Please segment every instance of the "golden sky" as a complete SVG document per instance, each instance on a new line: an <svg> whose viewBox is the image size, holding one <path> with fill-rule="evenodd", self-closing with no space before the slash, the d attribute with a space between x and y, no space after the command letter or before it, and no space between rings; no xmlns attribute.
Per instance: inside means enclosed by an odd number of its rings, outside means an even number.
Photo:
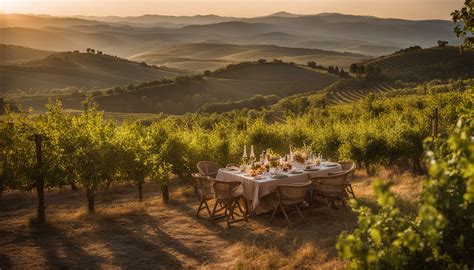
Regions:
<svg viewBox="0 0 474 270"><path fill-rule="evenodd" d="M249 17L267 15L275 12L284 11L301 14L315 14L325 12L336 12L349 14L368 15L383 17L414 19L449 19L449 15L453 10L461 7L465 0L117 0L37 0L0 0L0 10L7 13L28 13L70 16L75 15L99 15L134 16L146 14L179 15L214 14L228 16Z"/></svg>

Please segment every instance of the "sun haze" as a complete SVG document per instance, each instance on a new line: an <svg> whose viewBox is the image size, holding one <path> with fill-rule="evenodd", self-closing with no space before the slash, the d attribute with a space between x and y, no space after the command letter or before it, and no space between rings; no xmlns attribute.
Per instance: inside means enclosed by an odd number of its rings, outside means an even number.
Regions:
<svg viewBox="0 0 474 270"><path fill-rule="evenodd" d="M72 16L73 15L92 15L103 16L107 15L124 16L134 16L148 14L181 15L214 14L226 16L247 17L262 16L281 11L285 11L300 14L312 14L326 12L334 12L361 15L374 15L380 17L386 17L410 19L449 19L449 10L453 10L462 5L463 0L401 0L397 1L385 0L311 0L296 1L288 0L268 0L262 1L240 0L172 0L151 0L145 1L123 0L119 1L105 0L77 0L69 1L47 0L0 0L0 10L6 13L27 13Z"/></svg>

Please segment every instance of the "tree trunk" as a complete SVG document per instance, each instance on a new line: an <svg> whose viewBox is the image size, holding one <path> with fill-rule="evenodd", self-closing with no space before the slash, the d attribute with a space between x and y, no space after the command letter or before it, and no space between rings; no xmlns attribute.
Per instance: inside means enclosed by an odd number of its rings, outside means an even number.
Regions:
<svg viewBox="0 0 474 270"><path fill-rule="evenodd" d="M422 175L424 173L423 170L420 160L418 158L414 158L416 159L413 159L413 171L415 174Z"/></svg>
<svg viewBox="0 0 474 270"><path fill-rule="evenodd" d="M112 181L113 180L108 180L106 184L106 190L107 192L110 188Z"/></svg>
<svg viewBox="0 0 474 270"><path fill-rule="evenodd" d="M370 176L371 174L370 166L369 162L365 161L364 163L364 167L365 165L367 175Z"/></svg>
<svg viewBox="0 0 474 270"><path fill-rule="evenodd" d="M86 194L88 206L88 212L89 214L93 214L95 212L94 197L94 191L90 188L88 187L86 190Z"/></svg>
<svg viewBox="0 0 474 270"><path fill-rule="evenodd" d="M77 186L75 182L71 182L70 186L71 184L71 190L73 191L77 191L78 190Z"/></svg>
<svg viewBox="0 0 474 270"><path fill-rule="evenodd" d="M34 137L36 149L37 172L36 177L36 187L38 198L38 205L37 212L38 224L44 224L46 221L45 213L44 190L44 176L42 172L42 137L39 135L35 134Z"/></svg>
<svg viewBox="0 0 474 270"><path fill-rule="evenodd" d="M140 181L138 184L138 193L139 201L142 202L143 200L143 181Z"/></svg>
<svg viewBox="0 0 474 270"><path fill-rule="evenodd" d="M169 200L169 189L167 184L163 184L165 185L161 185L162 197L163 203L168 204Z"/></svg>

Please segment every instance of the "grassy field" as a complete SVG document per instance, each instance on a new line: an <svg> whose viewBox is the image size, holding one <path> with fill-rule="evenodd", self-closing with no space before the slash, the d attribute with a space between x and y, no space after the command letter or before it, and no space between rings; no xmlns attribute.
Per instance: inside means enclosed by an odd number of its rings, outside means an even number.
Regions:
<svg viewBox="0 0 474 270"><path fill-rule="evenodd" d="M222 223L215 225L204 219L196 219L195 213L198 203L190 186L177 179L172 186L170 205L162 205L158 185L150 184L145 185L145 203L138 203L135 187L125 185L112 186L109 191L102 191L97 194L98 213L93 216L84 215L84 191L51 190L46 193L48 224L40 227L28 224L28 220L35 214L36 198L35 193L6 192L0 199L0 269L77 268L100 268L104 269L137 268L179 269L184 268L219 269L230 268L253 269L275 268L292 269L296 268L327 269L343 268L344 263L338 256L334 246L341 231L352 230L356 225L356 217L354 213L342 209L336 210L333 218L325 207L303 212L307 219L307 224L300 223L296 217L291 217L295 222L295 229L288 228L282 216L278 216L272 226L269 214L251 217L248 223L235 224L229 229ZM392 189L402 201L401 208L412 213L416 208L421 187L420 178L381 169L376 177L393 181L395 185ZM374 178L358 172L354 187L359 200L371 206L376 205L370 184Z"/></svg>
<svg viewBox="0 0 474 270"><path fill-rule="evenodd" d="M314 49L296 48L292 48L269 45L240 45L226 44L204 43L193 43L189 44L181 44L141 53L128 58L135 61L144 61L151 64L164 65L175 68L191 70L197 72L201 72L207 69L212 70L235 63L246 61L255 61L263 58L268 60L279 59L289 62L294 62L300 64L305 64L309 61L317 61L317 63L325 66L332 65L346 68L353 63L368 59L367 56L348 53L344 53Z"/></svg>

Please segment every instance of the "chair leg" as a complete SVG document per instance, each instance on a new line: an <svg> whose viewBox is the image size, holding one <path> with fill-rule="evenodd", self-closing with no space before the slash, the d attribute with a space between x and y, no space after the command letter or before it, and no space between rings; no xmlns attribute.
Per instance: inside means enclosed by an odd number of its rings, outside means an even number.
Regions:
<svg viewBox="0 0 474 270"><path fill-rule="evenodd" d="M216 202L213 209L211 216L211 221L214 225L215 223L215 218L217 206L221 203L218 201L216 201Z"/></svg>
<svg viewBox="0 0 474 270"><path fill-rule="evenodd" d="M207 210L208 214L210 218L212 217L211 212L209 206L207 202L207 200L204 201L205 207Z"/></svg>
<svg viewBox="0 0 474 270"><path fill-rule="evenodd" d="M304 218L304 216L303 216L298 204L296 204L296 209L301 219L302 219L303 223L306 223L306 220Z"/></svg>
<svg viewBox="0 0 474 270"><path fill-rule="evenodd" d="M345 210L346 210L350 209L348 208L344 198L342 198L341 201L342 205L343 205Z"/></svg>
<svg viewBox="0 0 474 270"><path fill-rule="evenodd" d="M285 217L285 218L289 224L290 227L293 227L291 221L290 221L288 216L287 214L284 206L280 204L280 208L281 208Z"/></svg>
<svg viewBox="0 0 474 270"><path fill-rule="evenodd" d="M241 199L238 199L236 202L237 206L239 210L242 214L243 219L247 222L248 222L247 215L247 210L244 211L241 206L240 201L241 203ZM247 209L246 206L245 209Z"/></svg>
<svg viewBox="0 0 474 270"><path fill-rule="evenodd" d="M332 217L334 217L333 210L332 212L331 205L332 201L327 199L328 198L323 199L325 200L325 202L329 209L329 211Z"/></svg>
<svg viewBox="0 0 474 270"><path fill-rule="evenodd" d="M197 211L196 217L199 218L199 214L202 209L203 204L205 201L204 197L202 200L201 198L201 201Z"/></svg>
<svg viewBox="0 0 474 270"><path fill-rule="evenodd" d="M352 195L353 198L356 199L356 197L351 184L350 183L347 187L349 194Z"/></svg>
<svg viewBox="0 0 474 270"><path fill-rule="evenodd" d="M234 201L232 203L232 211L231 216L232 222L235 222L236 220L235 215L239 215L236 212L236 211L238 207L238 202Z"/></svg>
<svg viewBox="0 0 474 270"><path fill-rule="evenodd" d="M276 206L276 208L275 206L271 217L270 223L272 224L277 211L279 207L280 206Z"/></svg>
<svg viewBox="0 0 474 270"><path fill-rule="evenodd" d="M231 224L230 220L231 218L234 219L233 217L234 207L234 202L231 202L227 204L227 205L229 209L226 210L226 212L228 211L226 218L226 223L227 221L228 228L230 228L230 224Z"/></svg>

